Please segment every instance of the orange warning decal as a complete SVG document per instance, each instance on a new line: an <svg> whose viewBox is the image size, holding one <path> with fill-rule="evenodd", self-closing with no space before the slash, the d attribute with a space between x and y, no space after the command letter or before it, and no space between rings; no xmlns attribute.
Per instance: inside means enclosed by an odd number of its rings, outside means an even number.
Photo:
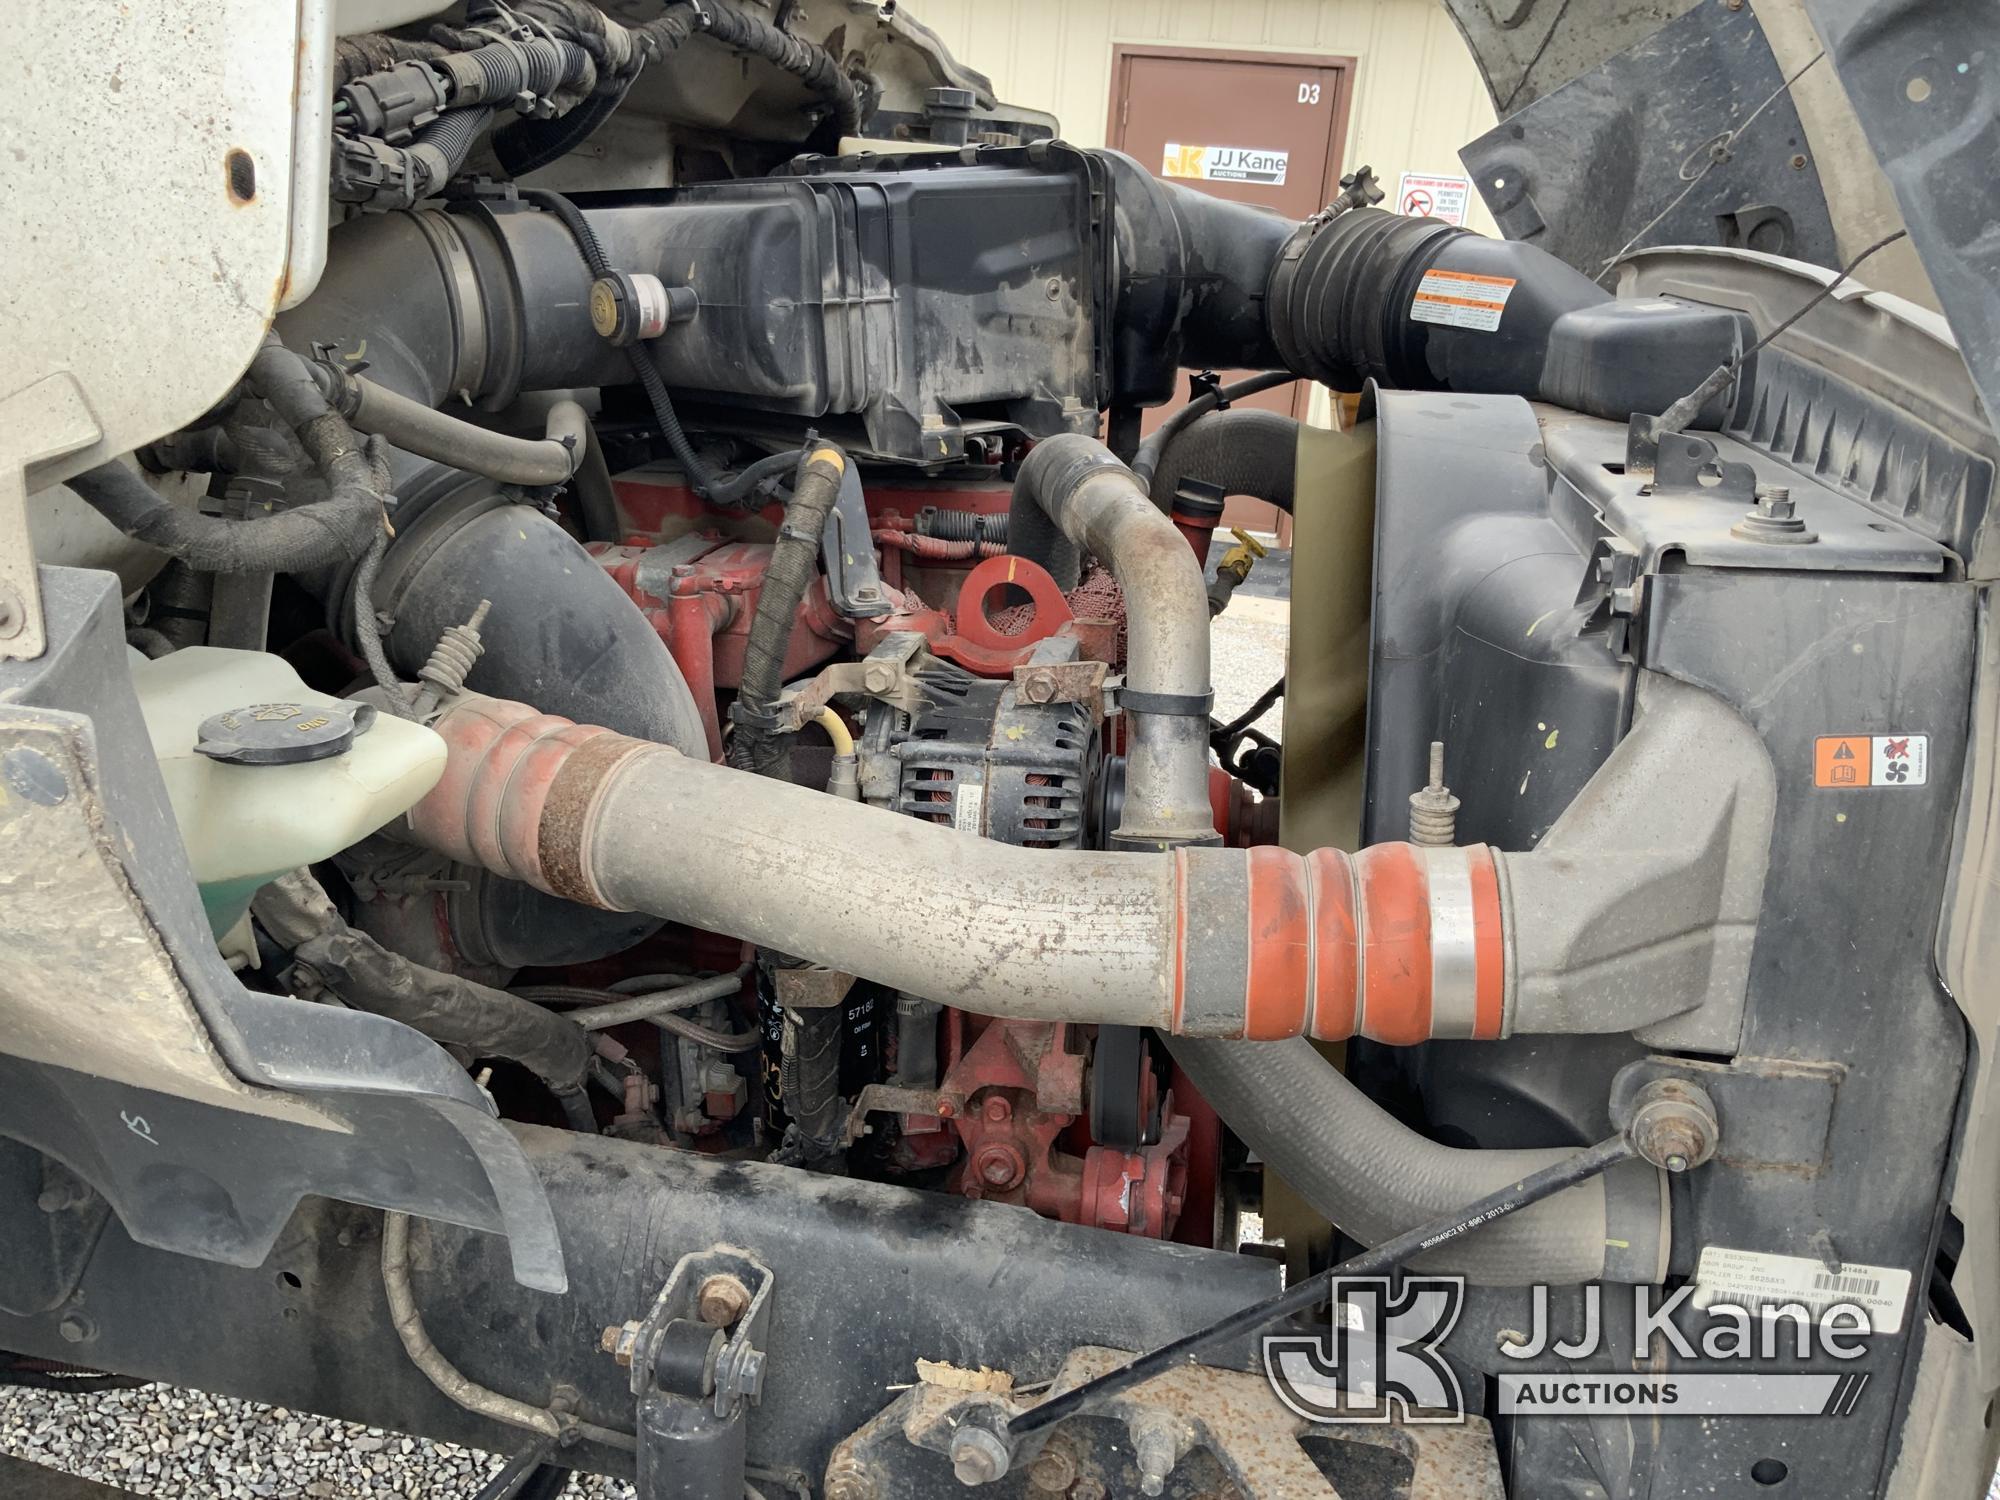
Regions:
<svg viewBox="0 0 2000 1500"><path fill-rule="evenodd" d="M1865 736L1820 736L1814 742L1814 786L1821 788L1916 788L1928 784L1928 735L1907 733Z"/></svg>
<svg viewBox="0 0 2000 1500"><path fill-rule="evenodd" d="M1815 741L1814 770L1814 784L1819 787L1866 786L1870 784L1870 739L1866 737L1842 736L1822 736Z"/></svg>

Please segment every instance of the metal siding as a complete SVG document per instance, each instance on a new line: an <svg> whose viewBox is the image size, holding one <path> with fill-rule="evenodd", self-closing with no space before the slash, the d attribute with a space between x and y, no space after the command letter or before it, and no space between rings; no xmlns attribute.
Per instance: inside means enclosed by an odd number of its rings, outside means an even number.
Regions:
<svg viewBox="0 0 2000 1500"><path fill-rule="evenodd" d="M1067 140L1089 147L1106 143L1113 44L1191 46L1324 54L1356 59L1353 102L1343 171L1367 162L1393 193L1400 171L1460 173L1457 148L1496 123L1493 109L1463 39L1436 0L913 0L911 12L937 32L961 60L989 75L1003 100L1056 114ZM1476 193L1471 198L1469 226L1490 234L1496 231Z"/></svg>

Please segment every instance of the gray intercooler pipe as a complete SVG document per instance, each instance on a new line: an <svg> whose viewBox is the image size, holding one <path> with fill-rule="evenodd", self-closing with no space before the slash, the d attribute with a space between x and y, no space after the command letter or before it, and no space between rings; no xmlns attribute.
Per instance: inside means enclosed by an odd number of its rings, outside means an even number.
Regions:
<svg viewBox="0 0 2000 1500"><path fill-rule="evenodd" d="M1010 550L1046 565L1065 589L1075 585L1079 552L1093 553L1107 563L1123 591L1128 623L1127 673L1119 701L1129 720L1125 802L1112 848L1140 850L1219 842L1208 796L1208 718L1213 699L1209 670L1209 615L1201 566L1172 522L1153 505L1139 479L1098 440L1070 433L1037 443L1021 466L1010 511Z"/></svg>
<svg viewBox="0 0 2000 1500"><path fill-rule="evenodd" d="M998 1016L1139 1025L1209 1038L1366 1035L1388 1042L1502 1034L1505 964L1499 871L1492 850L1385 844L1358 853L1185 847L1157 853L1025 850L720 766L501 701L464 694L435 724L448 746L447 772L409 818L418 842L584 903L656 914L802 956L943 1003ZM1312 1051L1219 1041L1191 1063L1220 1110L1350 1232L1369 1240L1409 1227L1544 1164L1534 1155L1449 1152L1395 1126ZM1539 1210L1501 1241L1519 1256L1481 1266L1482 1276L1658 1279L1663 1264L1664 1206L1657 1180L1630 1173Z"/></svg>
<svg viewBox="0 0 2000 1500"><path fill-rule="evenodd" d="M1404 1126L1381 1109L1305 1040L1248 1042L1172 1037L1167 1045L1203 1095L1244 1141L1318 1212L1358 1242L1371 1246L1487 1195L1573 1154L1569 1147L1544 1150L1467 1150L1441 1145ZM1598 1279L1655 1284L1665 1276L1670 1245L1670 1211L1665 1177L1637 1160L1504 1219L1416 1266L1446 1267L1481 1285L1568 1284Z"/></svg>

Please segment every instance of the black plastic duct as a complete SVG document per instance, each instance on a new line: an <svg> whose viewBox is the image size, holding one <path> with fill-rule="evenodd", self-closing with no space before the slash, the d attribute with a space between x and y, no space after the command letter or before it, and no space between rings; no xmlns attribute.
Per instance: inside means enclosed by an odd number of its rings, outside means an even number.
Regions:
<svg viewBox="0 0 2000 1500"><path fill-rule="evenodd" d="M386 640L390 658L404 676L413 678L447 626L466 623L483 598L493 605L481 628L484 650L466 681L471 690L520 701L581 723L597 723L707 759L706 737L695 704L675 661L636 605L565 531L531 507L510 503L491 484L436 466L408 489L399 534L384 558L375 593L377 607L394 618ZM581 962L624 950L659 927L652 917L586 909L482 872L464 872L471 888L445 898L459 955L474 963L509 968Z"/></svg>

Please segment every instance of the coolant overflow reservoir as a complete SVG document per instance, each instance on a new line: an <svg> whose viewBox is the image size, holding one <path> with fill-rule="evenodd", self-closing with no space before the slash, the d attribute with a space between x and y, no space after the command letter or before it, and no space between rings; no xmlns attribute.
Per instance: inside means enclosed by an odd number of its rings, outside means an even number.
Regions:
<svg viewBox="0 0 2000 1500"><path fill-rule="evenodd" d="M133 664L133 677L153 746L212 929L219 936L241 919L256 889L281 873L330 856L384 826L419 801L440 778L447 758L443 740L426 727L310 690L286 662L268 653L195 647Z"/></svg>

